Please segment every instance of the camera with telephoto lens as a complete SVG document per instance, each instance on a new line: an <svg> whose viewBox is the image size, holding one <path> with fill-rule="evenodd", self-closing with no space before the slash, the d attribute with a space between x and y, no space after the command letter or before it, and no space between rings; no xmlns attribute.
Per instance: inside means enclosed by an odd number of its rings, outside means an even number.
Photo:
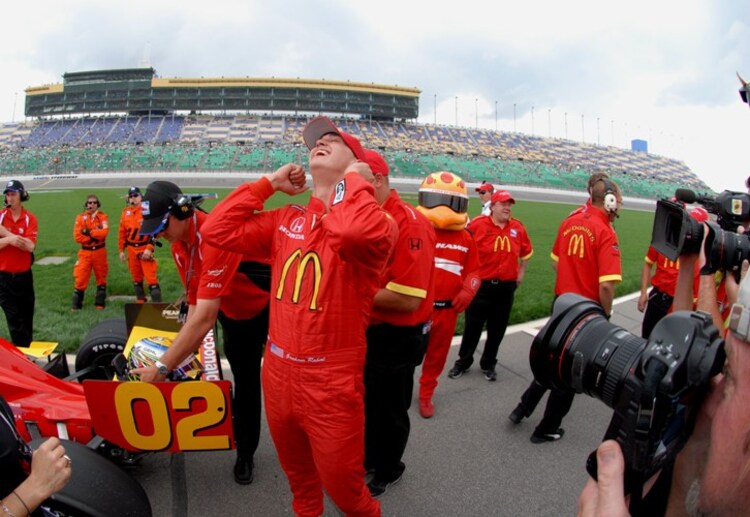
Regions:
<svg viewBox="0 0 750 517"><path fill-rule="evenodd" d="M563 294L555 301L551 317L534 339L530 351L530 365L536 381L545 387L584 393L605 403L615 411L604 438L618 440L625 459L625 488L628 494L640 494L644 482L672 460L684 445L692 430L694 421L710 379L721 371L724 363L724 343L710 316L702 312L679 311L666 316L654 328L648 341L608 321L600 304L575 294ZM588 458L587 471L596 479L597 471L595 450Z"/></svg>
<svg viewBox="0 0 750 517"><path fill-rule="evenodd" d="M671 260L675 261L683 254L699 252L704 235L703 224L693 219L678 201L700 204L709 212L717 215L717 223L707 222L708 229L704 252L707 261L702 272L712 272L720 270L732 272L739 271L743 260L750 258L750 238L746 235L736 233L737 226L750 221L750 195L738 192L725 191L714 198L695 195L692 191L678 188L675 194L676 201L662 199L658 200L652 233L652 245L657 251Z"/></svg>

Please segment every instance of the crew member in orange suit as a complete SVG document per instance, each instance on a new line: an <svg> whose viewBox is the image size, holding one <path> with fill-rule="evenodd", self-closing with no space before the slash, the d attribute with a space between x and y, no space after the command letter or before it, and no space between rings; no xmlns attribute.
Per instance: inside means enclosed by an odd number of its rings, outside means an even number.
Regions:
<svg viewBox="0 0 750 517"><path fill-rule="evenodd" d="M84 206L84 211L77 216L73 231L73 235L75 242L81 245L73 271L74 279L74 290L72 301L71 310L76 311L81 309L85 292L93 269L96 282L95 308L104 310L106 302L106 286L108 270L108 262L105 241L109 230L108 217L104 212L100 210L101 204L97 196L90 193Z"/></svg>
<svg viewBox="0 0 750 517"><path fill-rule="evenodd" d="M147 301L143 283L145 277L151 296L151 302L162 302L161 292L157 277L157 261L154 256L154 245L152 236L139 234L141 222L143 218L141 209L142 195L139 187L131 187L128 192L127 206L123 209L120 220L118 248L120 261L123 262L127 260L128 266L133 282L137 303L143 303Z"/></svg>

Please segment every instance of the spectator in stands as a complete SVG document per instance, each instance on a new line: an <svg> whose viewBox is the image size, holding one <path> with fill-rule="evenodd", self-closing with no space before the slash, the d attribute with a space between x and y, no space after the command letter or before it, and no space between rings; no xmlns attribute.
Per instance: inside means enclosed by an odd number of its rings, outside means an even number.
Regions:
<svg viewBox="0 0 750 517"><path fill-rule="evenodd" d="M400 480L405 469L402 459L410 433L408 410L411 405L415 367L421 363L427 342L433 308L434 286L435 231L430 221L410 204L402 200L395 189L390 188L388 178L389 168L383 157L375 151L365 150L365 158L374 176L375 198L383 209L392 216L398 225L399 237L393 252L393 258L380 282L380 288L375 295L372 312L367 330L367 356L365 366L365 469L374 473L368 487L372 495L378 497Z"/></svg>
<svg viewBox="0 0 750 517"><path fill-rule="evenodd" d="M293 205L263 211L263 205L277 190L293 196L306 190L303 167L289 163L258 181L242 185L214 209L205 226L207 242L231 251L249 253L272 260L270 328L263 366L263 385L267 422L293 495L293 509L297 515L321 515L324 509L323 489L345 515L380 516L380 505L371 495L364 482L364 366L366 350L365 332L375 294L397 238L397 226L375 201L371 168L365 163L364 149L356 138L337 129L327 117L315 117L304 127L303 138L309 149L313 191L307 206Z"/></svg>
<svg viewBox="0 0 750 517"><path fill-rule="evenodd" d="M108 269L108 260L105 242L109 229L107 214L100 210L101 205L100 201L96 195L90 194L87 198L83 212L77 216L73 231L73 236L76 243L80 244L81 248L78 252L78 257L73 269L74 281L74 292L72 298L71 310L76 311L82 308L84 295L89 283L92 268L94 272L96 283L96 291L94 304L97 309L104 309L106 304L106 293Z"/></svg>
<svg viewBox="0 0 750 517"><path fill-rule="evenodd" d="M494 187L492 184L485 181L481 181L483 182L474 190L477 192L482 203L481 215L491 215L490 205L491 207L491 197L494 191Z"/></svg>
<svg viewBox="0 0 750 517"><path fill-rule="evenodd" d="M143 283L144 277L148 285L152 302L162 302L161 292L157 277L157 261L154 256L154 246L153 237L139 234L143 217L141 208L142 196L139 187L130 187L127 196L127 206L123 209L120 220L118 245L119 249L119 257L121 262L127 261L134 287L137 303L143 303L147 301Z"/></svg>
<svg viewBox="0 0 750 517"><path fill-rule="evenodd" d="M11 179L6 185L4 191L4 207L0 213L0 304L5 314L12 342L17 346L28 347L33 339L33 322L35 302L35 296L32 271L33 253L37 243L38 225L37 218L23 207L23 202L28 201L29 195L20 181Z"/></svg>

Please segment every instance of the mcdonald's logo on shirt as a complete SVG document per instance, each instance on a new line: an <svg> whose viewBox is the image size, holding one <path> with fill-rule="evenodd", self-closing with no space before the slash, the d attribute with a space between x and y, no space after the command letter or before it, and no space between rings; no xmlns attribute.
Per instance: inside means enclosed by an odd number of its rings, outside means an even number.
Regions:
<svg viewBox="0 0 750 517"><path fill-rule="evenodd" d="M507 236L498 236L495 240L494 247L494 251L497 252L499 247L500 252L506 251L507 246L507 252L511 253L511 242Z"/></svg>
<svg viewBox="0 0 750 517"><path fill-rule="evenodd" d="M578 255L582 260L585 255L584 236L580 234L572 234L568 243L567 256L574 256Z"/></svg>
<svg viewBox="0 0 750 517"><path fill-rule="evenodd" d="M303 255L300 249L296 249L287 259L284 263L281 273L280 281L275 296L276 300L281 300L284 292L288 275L291 270L294 270L294 286L291 301L296 304L299 303L300 294L303 280L308 270L311 270L313 277L313 290L309 307L312 310L318 310L317 302L322 276L322 270L320 257L314 252L308 252ZM296 262L296 269L293 267Z"/></svg>

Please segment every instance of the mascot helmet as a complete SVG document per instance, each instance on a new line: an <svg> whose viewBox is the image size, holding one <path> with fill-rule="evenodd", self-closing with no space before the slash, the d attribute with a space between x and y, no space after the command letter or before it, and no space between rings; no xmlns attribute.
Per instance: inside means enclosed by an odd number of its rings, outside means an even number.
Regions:
<svg viewBox="0 0 750 517"><path fill-rule="evenodd" d="M469 200L466 184L458 175L445 171L430 173L423 181L419 190L419 204L416 209L424 214L437 229L457 231L461 230L466 226L468 218L467 212Z"/></svg>

